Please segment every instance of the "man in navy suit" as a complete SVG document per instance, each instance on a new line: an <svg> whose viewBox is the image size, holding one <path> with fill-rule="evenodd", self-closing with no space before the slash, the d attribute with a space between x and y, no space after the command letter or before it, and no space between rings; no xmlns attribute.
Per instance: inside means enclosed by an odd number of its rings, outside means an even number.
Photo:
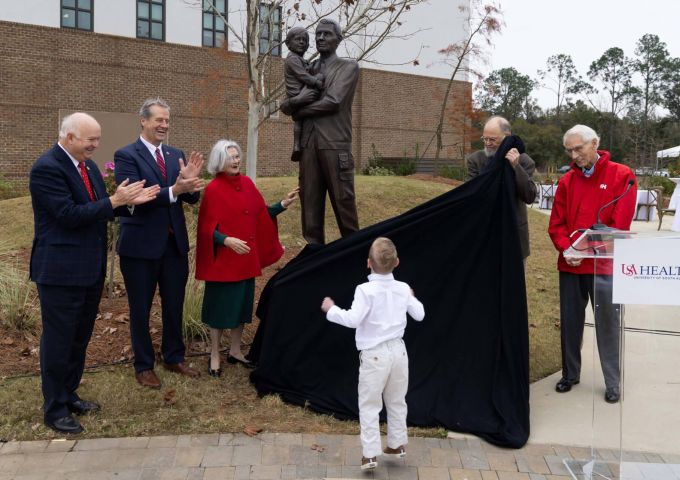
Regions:
<svg viewBox="0 0 680 480"><path fill-rule="evenodd" d="M200 373L185 363L185 347L182 334L182 317L186 283L188 276L188 259L189 243L183 208L184 203L196 204L205 182L198 177L203 163L203 156L193 151L187 164L183 151L164 144L169 129L170 109L167 103L159 98L145 100L140 110L141 134L137 141L116 151L114 156L116 179L119 183L128 177L131 181L146 180L146 185L158 185L162 189L155 200L136 209L133 217L121 219L121 225L118 251L129 303L132 346L135 356L135 377L141 386L160 389L161 383L154 371L154 350L149 330L149 315L157 285L162 303L162 323L163 327L161 350L165 369L195 378Z"/></svg>
<svg viewBox="0 0 680 480"><path fill-rule="evenodd" d="M107 242L107 221L113 219L114 215L130 215L129 210L156 197L159 187L144 188L144 181L131 183L126 179L109 198L100 171L90 157L99 144L101 129L95 119L85 113L75 113L64 118L61 125L58 143L40 157L31 169L29 185L33 206L35 231L31 255L30 272L31 279L36 282L40 300L43 331L41 336L40 355L42 389L44 398L44 423L59 432L78 433L84 429L71 413L82 414L99 410L98 404L80 398L76 392L83 373L87 346L92 333L102 291L106 270Z"/></svg>

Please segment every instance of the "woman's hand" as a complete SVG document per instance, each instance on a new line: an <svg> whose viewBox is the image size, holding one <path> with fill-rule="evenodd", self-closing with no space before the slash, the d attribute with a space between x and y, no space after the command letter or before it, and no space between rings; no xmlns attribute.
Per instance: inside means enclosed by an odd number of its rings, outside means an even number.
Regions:
<svg viewBox="0 0 680 480"><path fill-rule="evenodd" d="M287 194L285 198L281 200L281 204L284 208L288 208L295 200L298 196L299 191L299 187L296 187L296 188Z"/></svg>
<svg viewBox="0 0 680 480"><path fill-rule="evenodd" d="M224 246L225 246L233 250L237 254L241 255L249 253L250 249L246 242L235 237L227 237L224 241Z"/></svg>

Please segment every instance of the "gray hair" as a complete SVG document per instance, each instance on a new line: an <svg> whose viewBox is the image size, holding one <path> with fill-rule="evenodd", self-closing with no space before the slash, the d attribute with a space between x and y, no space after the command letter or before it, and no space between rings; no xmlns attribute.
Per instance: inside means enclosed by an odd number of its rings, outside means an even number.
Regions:
<svg viewBox="0 0 680 480"><path fill-rule="evenodd" d="M565 144L568 137L575 136L580 136L583 142L591 142L594 138L596 141L596 147L599 146L600 138L597 134L592 128L585 125L577 124L571 128L564 134L563 139L563 144Z"/></svg>
<svg viewBox="0 0 680 480"><path fill-rule="evenodd" d="M239 145L234 140L221 139L216 142L209 155L206 169L213 176L220 172L224 169L228 157L227 148L235 148L242 159L243 156L242 151Z"/></svg>
<svg viewBox="0 0 680 480"><path fill-rule="evenodd" d="M324 18L318 21L317 30L320 25L331 25L333 28L335 34L337 35L339 40L342 40L343 38L342 30L339 24L335 21L331 19L327 18Z"/></svg>
<svg viewBox="0 0 680 480"><path fill-rule="evenodd" d="M512 135L511 125L509 121L505 118L501 116L493 116L488 119L485 125L487 125L493 121L497 124L501 132L508 135Z"/></svg>
<svg viewBox="0 0 680 480"><path fill-rule="evenodd" d="M63 118L60 126L59 135L59 139L65 139L70 132L77 135L80 133L80 128L81 124L85 121L91 121L98 124L98 122L90 115L86 113L82 112L75 112L70 114Z"/></svg>
<svg viewBox="0 0 680 480"><path fill-rule="evenodd" d="M159 97L152 97L154 98L149 98L145 100L139 111L139 116L148 119L151 117L151 110L150 110L152 106L158 106L168 110L169 112L170 108L166 101Z"/></svg>

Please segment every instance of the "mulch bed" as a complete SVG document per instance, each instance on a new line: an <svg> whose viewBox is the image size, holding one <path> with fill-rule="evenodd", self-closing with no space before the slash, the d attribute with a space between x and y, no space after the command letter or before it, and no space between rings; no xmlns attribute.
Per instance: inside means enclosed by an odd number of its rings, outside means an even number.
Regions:
<svg viewBox="0 0 680 480"><path fill-rule="evenodd" d="M97 318L92 338L88 346L87 367L117 363L131 363L133 356L130 339L129 326L129 309L122 279L119 274L114 283L112 299L108 298L108 283L106 284L100 305L100 312ZM39 358L40 330L33 333L11 331L0 327L0 377L10 377L40 373ZM260 297L261 290L270 278L289 261L297 255L301 249L297 247L287 248L282 259L274 265L265 269L256 282L256 299ZM152 308L150 322L151 338L158 353L160 349L162 324L160 318L160 299L157 294ZM202 355L209 352L209 346L200 341L187 342L187 356ZM244 344L249 345L255 334L259 321L253 314L253 322L245 327L243 339ZM28 266L31 250L25 249L18 253L22 265ZM228 340L228 335L224 335L223 341Z"/></svg>
<svg viewBox="0 0 680 480"><path fill-rule="evenodd" d="M105 287L100 306L100 313L96 321L93 335L88 348L87 367L117 363L131 363L133 356L131 348L129 329L129 310L123 281L119 274L115 279L112 299L108 298L108 282ZM8 377L35 374L39 373L39 356L40 328L34 333L21 332L0 327L0 377ZM263 275L256 280L256 302L263 287L273 275L300 252L301 247L288 247L282 259L276 264L264 270ZM152 340L158 352L160 349L161 333L162 327L160 317L160 300L157 295L151 312L150 327ZM447 184L456 187L464 182L448 178L426 174L413 174L404 178ZM187 342L187 356L203 355L209 352L209 346L200 341ZM259 321L253 314L253 322L245 327L243 338L243 343L249 346L255 334ZM29 266L30 248L12 254L19 265ZM224 335L223 340L228 339L228 335Z"/></svg>

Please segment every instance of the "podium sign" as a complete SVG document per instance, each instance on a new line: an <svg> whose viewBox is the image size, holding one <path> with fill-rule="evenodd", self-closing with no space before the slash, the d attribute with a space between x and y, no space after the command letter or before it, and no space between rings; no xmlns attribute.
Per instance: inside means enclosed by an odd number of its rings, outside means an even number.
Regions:
<svg viewBox="0 0 680 480"><path fill-rule="evenodd" d="M674 237L614 239L613 293L613 302L624 304L657 305L680 305L680 242L680 237Z"/></svg>
<svg viewBox="0 0 680 480"><path fill-rule="evenodd" d="M618 340L606 337L601 342L617 342L619 354L620 402L612 405L604 401L605 385L596 341L592 342L592 366L590 374L592 397L592 440L590 454L585 458L565 458L564 462L573 480L680 480L680 411L677 407L680 394L680 301L680 235L673 232L640 233L607 229L576 232L572 235L572 246L563 253L565 258L593 259L593 296L591 300L595 327L618 329ZM582 382L587 374L582 370Z"/></svg>

